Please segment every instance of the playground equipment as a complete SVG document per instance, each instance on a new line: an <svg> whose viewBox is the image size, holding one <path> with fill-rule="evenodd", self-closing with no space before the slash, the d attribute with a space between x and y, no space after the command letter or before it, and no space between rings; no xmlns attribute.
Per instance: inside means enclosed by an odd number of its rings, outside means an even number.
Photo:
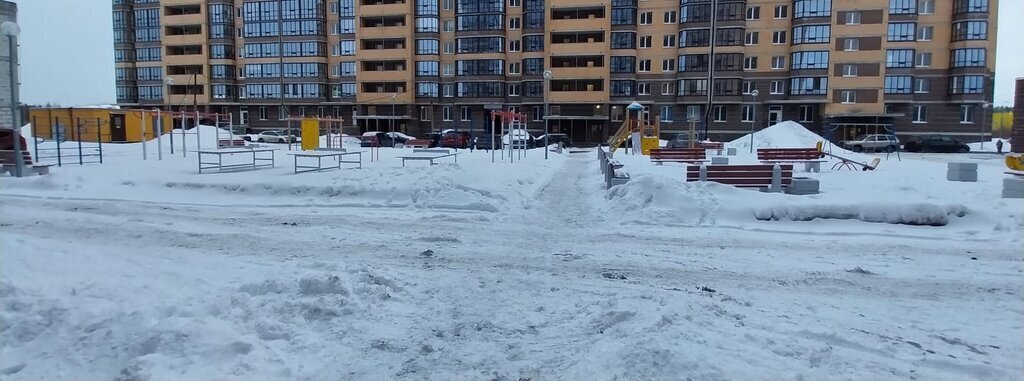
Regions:
<svg viewBox="0 0 1024 381"><path fill-rule="evenodd" d="M632 145L635 154L636 147L640 147L642 154L649 155L651 149L658 148L660 144L660 126L659 122L652 123L644 118L643 108L645 107L635 101L626 107L627 115L621 126L609 140L609 147L610 153L614 153L619 147L628 140L632 140ZM635 118L632 116L635 111Z"/></svg>
<svg viewBox="0 0 1024 381"><path fill-rule="evenodd" d="M78 164L103 163L103 147L104 141L110 142L109 122L99 118L77 118L71 119L58 117L44 121L33 117L32 124L32 138L36 140L33 149L36 162L56 163L59 167L68 164Z"/></svg>
<svg viewBox="0 0 1024 381"><path fill-rule="evenodd" d="M237 135L233 132L233 118L232 114L209 113L177 111L179 112L169 112L173 119L180 121L181 146L182 156L186 158L186 143L187 135L195 135L196 147L197 151L203 149L200 130L198 127L204 119L212 122L211 125L217 127L216 132L216 140L218 141L225 138L233 141ZM173 155L174 139L174 132L172 129L169 134L170 140L171 152ZM192 132L187 132L186 128L188 119L194 119ZM226 127L227 135L222 139L221 127ZM151 112L160 113L160 111L152 111L144 110L144 112Z"/></svg>
<svg viewBox="0 0 1024 381"><path fill-rule="evenodd" d="M497 134L502 144L500 149L503 161L505 154L505 149L508 148L508 156L511 164L517 156L520 160L525 157L530 138L526 129L527 125L528 115L511 111L499 111L492 112L493 118L493 126L491 136L492 147L496 147L495 133ZM495 150L492 148L492 163L495 162ZM508 143L504 142L506 134L508 137Z"/></svg>
<svg viewBox="0 0 1024 381"><path fill-rule="evenodd" d="M835 170L841 168L845 168L851 170L855 170L856 166L860 166L862 171L867 171L876 169L880 163L881 159L876 157L870 163L866 162L861 162L823 151L824 142L819 142L816 144L818 150L822 155L840 160L840 161L833 165L832 169Z"/></svg>
<svg viewBox="0 0 1024 381"><path fill-rule="evenodd" d="M1014 171L1024 171L1024 154L1014 154L1010 155L1006 155L1005 160L1006 166L1010 169Z"/></svg>
<svg viewBox="0 0 1024 381"><path fill-rule="evenodd" d="M315 150L321 148L329 149L333 150L342 148L342 130L344 119L340 118L315 118L308 117L304 118L287 118L289 134L291 134L291 122L298 122L300 127L300 146L302 150ZM320 147L320 136L326 136L324 147ZM289 142L289 147L291 146L291 142Z"/></svg>

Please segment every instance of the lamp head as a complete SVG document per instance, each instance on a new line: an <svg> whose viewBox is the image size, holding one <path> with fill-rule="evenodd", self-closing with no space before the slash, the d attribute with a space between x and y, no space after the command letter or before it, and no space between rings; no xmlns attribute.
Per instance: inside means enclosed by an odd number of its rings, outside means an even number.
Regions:
<svg viewBox="0 0 1024 381"><path fill-rule="evenodd" d="M20 33L20 27L16 22L7 21L0 24L0 30L4 35L9 36L18 36Z"/></svg>
<svg viewBox="0 0 1024 381"><path fill-rule="evenodd" d="M752 96L757 97L759 95L759 91L755 89L751 93Z"/></svg>

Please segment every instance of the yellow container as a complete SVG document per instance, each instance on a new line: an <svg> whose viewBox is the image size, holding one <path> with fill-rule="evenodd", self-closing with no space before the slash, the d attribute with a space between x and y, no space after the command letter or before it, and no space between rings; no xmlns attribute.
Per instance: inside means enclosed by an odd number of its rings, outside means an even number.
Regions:
<svg viewBox="0 0 1024 381"><path fill-rule="evenodd" d="M1006 155L1005 162L1008 168L1017 171L1024 171L1024 154L1018 154L1014 155Z"/></svg>
<svg viewBox="0 0 1024 381"><path fill-rule="evenodd" d="M301 123L301 146L302 150L314 150L319 147L319 121L315 119L303 119Z"/></svg>
<svg viewBox="0 0 1024 381"><path fill-rule="evenodd" d="M659 137L653 136L645 136L641 138L641 151L643 155L650 155L652 149L657 149L660 145L660 141Z"/></svg>

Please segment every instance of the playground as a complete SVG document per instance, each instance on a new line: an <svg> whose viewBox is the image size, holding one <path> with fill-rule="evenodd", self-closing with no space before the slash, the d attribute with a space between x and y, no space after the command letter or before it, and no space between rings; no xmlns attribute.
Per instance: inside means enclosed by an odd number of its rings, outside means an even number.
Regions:
<svg viewBox="0 0 1024 381"><path fill-rule="evenodd" d="M1002 156L991 154L862 154L843 151L795 123L783 123L717 147L700 148L701 154L652 160L660 144L643 143L657 124L635 123L641 142L605 150L625 180L609 187L596 149L517 148L513 143L503 151L451 150L456 156L403 162L403 157L435 157L439 152L413 152L419 148L361 147L329 124L296 120L297 144L240 144L268 150L274 165L199 172L201 151L224 153L224 164L248 163L230 130L209 125L173 131L174 152L168 135L141 143L103 144L103 163L66 163L44 176L0 177L1 293L4 305L0 335L0 375L11 380L55 378L55 374L94 379L672 379L684 375L696 379L1020 379L1024 373L1020 299L1024 209L1020 201L999 196L1007 170ZM816 193L771 192L716 183L715 165L768 167L763 188L772 188L773 167L790 166L789 177L817 181ZM300 172L293 153L361 152L360 163ZM976 164L977 182L947 180L949 163ZM812 158L758 156L758 150L814 149ZM514 130L515 114L498 119L502 133ZM817 172L803 167L785 160L822 161ZM35 150L31 125L21 131Z"/></svg>

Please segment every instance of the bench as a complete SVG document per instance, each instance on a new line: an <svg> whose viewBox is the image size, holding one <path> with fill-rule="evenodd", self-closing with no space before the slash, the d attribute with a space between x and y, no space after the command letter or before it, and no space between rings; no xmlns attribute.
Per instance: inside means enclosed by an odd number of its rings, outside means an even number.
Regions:
<svg viewBox="0 0 1024 381"><path fill-rule="evenodd" d="M4 172L8 172L14 175L16 170L15 150L0 150L0 175ZM22 149L22 158L25 169L40 175L48 174L50 165L43 165L33 162L29 149Z"/></svg>
<svg viewBox="0 0 1024 381"><path fill-rule="evenodd" d="M816 148L757 148L757 160L765 164L790 163L800 163L804 164L804 171L808 172L812 171L816 172L820 172L820 163L827 161L821 159L825 156Z"/></svg>
<svg viewBox="0 0 1024 381"><path fill-rule="evenodd" d="M402 166L405 167L406 161L428 161L430 165L436 165L435 159L436 160L444 158L452 157L457 164L457 153L449 153L447 154L434 154L416 155L400 156L395 158L402 160Z"/></svg>
<svg viewBox="0 0 1024 381"><path fill-rule="evenodd" d="M405 142L404 146L412 148L429 148L433 142L428 139L412 139Z"/></svg>
<svg viewBox="0 0 1024 381"><path fill-rule="evenodd" d="M708 141L704 142L699 142L698 145L700 148L707 149L718 150L722 150L726 147L724 147L724 143L720 142L713 142Z"/></svg>
<svg viewBox="0 0 1024 381"><path fill-rule="evenodd" d="M241 138L233 138L231 139L218 139L218 148L231 148L246 147L246 141Z"/></svg>
<svg viewBox="0 0 1024 381"><path fill-rule="evenodd" d="M198 151L199 171L200 175L205 170L217 169L219 173L228 170L254 170L261 167L274 167L274 153L277 149L269 148L224 148L226 149L208 150L202 150ZM243 155L248 159L246 162L233 164L223 164L223 155L235 155L237 154ZM208 161L204 161L204 157L210 156L217 156L217 162ZM256 155L259 153L269 153L269 158ZM269 162L270 163L259 164L259 162Z"/></svg>
<svg viewBox="0 0 1024 381"><path fill-rule="evenodd" d="M650 157L652 162L654 162L660 165L665 162L675 162L691 164L706 162L706 151L702 148L674 148L670 149L651 149Z"/></svg>
<svg viewBox="0 0 1024 381"><path fill-rule="evenodd" d="M313 151L299 152L292 152L287 154L294 156L294 173L317 172L330 169L341 169L341 164L344 163L358 164L358 168L361 168L361 157L362 151L345 152L345 150L327 149L317 149ZM299 158L310 159L315 158L317 163L316 166L308 165L300 165ZM332 158L336 160L336 166L324 167L322 158ZM358 161L347 160L343 160L346 155L358 155Z"/></svg>
<svg viewBox="0 0 1024 381"><path fill-rule="evenodd" d="M784 165L777 164L773 165L711 165L691 166L687 167L686 182L705 181L710 181L742 188L757 188L774 192L781 192L793 182L793 165Z"/></svg>
<svg viewBox="0 0 1024 381"><path fill-rule="evenodd" d="M412 152L415 153L430 153L443 154L447 154L451 153L451 150L447 149L440 148L434 148L432 149L413 149Z"/></svg>

